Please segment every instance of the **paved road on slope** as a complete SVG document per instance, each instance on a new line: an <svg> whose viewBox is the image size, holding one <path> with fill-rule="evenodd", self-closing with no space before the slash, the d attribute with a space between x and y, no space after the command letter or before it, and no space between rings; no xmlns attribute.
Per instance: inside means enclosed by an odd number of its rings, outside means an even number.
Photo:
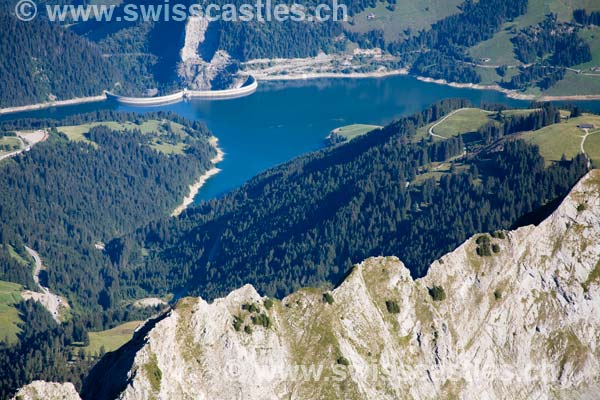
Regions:
<svg viewBox="0 0 600 400"><path fill-rule="evenodd" d="M22 296L26 299L32 299L40 302L43 306L47 308L57 322L60 322L60 316L59 311L61 307L68 307L68 304L65 299L55 294L51 293L49 289L40 283L39 274L43 268L43 264L41 258L37 252L29 247L25 246L26 251L34 258L35 264L33 274L33 278L38 288L41 293L27 290L22 292Z"/></svg>
<svg viewBox="0 0 600 400"><path fill-rule="evenodd" d="M33 274L33 278L36 284L41 291L47 293L49 292L49 289L41 285L39 278L39 275L43 266L41 258L37 252L30 248L26 246L25 247L26 251L34 258L35 262L35 266Z"/></svg>

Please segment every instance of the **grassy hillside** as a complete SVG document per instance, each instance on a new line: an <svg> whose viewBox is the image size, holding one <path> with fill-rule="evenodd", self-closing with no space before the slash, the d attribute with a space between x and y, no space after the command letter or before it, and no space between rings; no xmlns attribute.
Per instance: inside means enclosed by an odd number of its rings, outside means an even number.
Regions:
<svg viewBox="0 0 600 400"><path fill-rule="evenodd" d="M589 12L599 10L600 2L589 0L529 0L526 7L522 6L517 13L512 14L494 24L492 20L481 16L488 16L495 11L500 12L501 2L476 13L471 13L467 3L456 3L436 4L435 0L425 4L417 2L407 4L403 1L393 6L378 2L376 6L356 15L346 28L350 31L362 33L380 31L387 44L393 41L403 41L421 30L428 30L436 20L445 20L433 28L440 37L449 38L454 31L460 31L465 26L478 27L468 35L473 38L477 33L493 26L493 30L473 40L462 43L460 38L447 39L457 45L464 45L466 52L474 60L463 63L460 56L452 54L428 53L423 51L423 47L431 46L432 42L419 42L412 47L406 47L400 54L410 60L412 53L420 53L419 59L413 62L411 70L414 74L457 82L479 83L489 85L498 84L536 96L594 95L600 92L600 74L592 75L594 67L600 67L600 27L583 28L577 33L590 48L593 60L589 61L587 53L582 50L587 46L571 38L562 37L570 34L563 23L572 23L574 10L583 8ZM539 61L531 60L532 50L524 44L523 31L543 22L542 32L527 31L530 44L535 36L549 46L544 50L538 50ZM447 17L462 11L465 24L452 25L451 31L443 31L443 26L461 18ZM549 13L557 16L557 25L552 28L546 24ZM515 55L513 39L519 40L520 56ZM555 69L542 69L541 59L549 62ZM522 72L518 69L525 64L534 67ZM565 66L574 68L565 74ZM552 43L551 36L556 36L556 44ZM507 70L499 70L500 66L507 66ZM511 81L516 74L520 76Z"/></svg>
<svg viewBox="0 0 600 400"><path fill-rule="evenodd" d="M456 112L441 122L430 124L420 130L427 132L433 127L433 134L448 138L463 132L470 132L475 131L480 127L489 122L493 113L484 110L467 108Z"/></svg>
<svg viewBox="0 0 600 400"><path fill-rule="evenodd" d="M585 123L590 123L596 125L595 129L590 130L590 134L586 140L584 145L584 149L589 158L596 163L600 162L600 140L597 139L600 134L600 116L586 114L577 118L573 118L559 124L549 126L533 132L529 132L522 134L522 138L531 143L538 145L541 153L547 161L549 163L560 160L563 154L570 159L581 152L581 143L584 132L576 126Z"/></svg>
<svg viewBox="0 0 600 400"><path fill-rule="evenodd" d="M527 91L527 93L537 94L538 93L549 96L555 96L578 95L582 96L587 95L598 95L600 92L600 74L597 76L591 76L579 74L568 71L566 77L547 90L542 92L535 88Z"/></svg>
<svg viewBox="0 0 600 400"><path fill-rule="evenodd" d="M131 339L132 335L135 330L143 321L131 321L122 324L111 329L98 332L89 332L89 345L84 348L87 353L92 354L99 353L101 348L104 347L105 352L114 351Z"/></svg>
<svg viewBox="0 0 600 400"><path fill-rule="evenodd" d="M352 124L335 129L332 133L342 137L346 140L351 140L358 137L363 135L373 130L381 128L381 126L374 125L358 124Z"/></svg>
<svg viewBox="0 0 600 400"><path fill-rule="evenodd" d="M474 132L486 124L493 121L496 113L476 108L464 108L456 112L444 119L432 123L418 130L419 137L428 137L429 131L433 126L433 134L447 138L465 133ZM531 110L508 110L502 113L506 116L527 114Z"/></svg>
<svg viewBox="0 0 600 400"><path fill-rule="evenodd" d="M511 22L506 23L501 31L498 32L493 38L478 44L470 49L469 53L472 57L484 59L489 59L488 64L493 65L518 65L522 64L514 57L513 45L510 40L514 37L514 33L519 30L541 22L547 14L552 13L557 14L559 20L567 22L572 20L572 14L575 9L583 8L589 11L593 11L600 10L600 3L592 0L529 0L527 13Z"/></svg>
<svg viewBox="0 0 600 400"><path fill-rule="evenodd" d="M585 142L584 147L585 152L589 155L595 168L600 168L600 130L596 130L592 135L588 136Z"/></svg>
<svg viewBox="0 0 600 400"><path fill-rule="evenodd" d="M362 33L374 30L383 30L386 41L391 41L401 39L407 36L407 33L415 33L423 29L427 29L434 23L450 15L460 12L458 6L463 2L460 0L426 0L417 2L408 0L398 0L393 10L389 8L389 4L385 2L378 2L377 6L372 8L367 9L353 17L351 22L344 25L349 31ZM375 18L368 18L371 14Z"/></svg>
<svg viewBox="0 0 600 400"><path fill-rule="evenodd" d="M21 285L4 281L0 281L0 341L4 341L4 338L8 338L9 342L13 342L17 340L17 335L20 331L18 325L21 321L19 314L15 306L15 304L23 300L20 294L22 288Z"/></svg>
<svg viewBox="0 0 600 400"><path fill-rule="evenodd" d="M573 10L583 8L589 12L600 10L600 3L592 0L530 0L527 13L513 21L505 23L501 30L490 39L473 46L468 50L468 54L488 67L503 65L510 67L504 79L509 80L514 75L518 73L517 67L523 64L515 57L514 46L511 41L519 31L526 28L539 23L550 13L556 14L559 22L573 22ZM600 28L591 26L582 29L577 33L590 47L592 55L592 60L583 64L572 66L573 70L569 70L564 78L546 90L533 86L527 89L526 93L539 96L591 95L600 93L600 74L595 74L593 67L600 67ZM502 80L502 77L497 74L494 68L476 68L484 84L493 84Z"/></svg>
<svg viewBox="0 0 600 400"><path fill-rule="evenodd" d="M6 136L4 137L0 137L0 156L7 153L20 149L21 145L21 143L18 138L14 137Z"/></svg>
<svg viewBox="0 0 600 400"><path fill-rule="evenodd" d="M581 143L585 132L577 126L584 124L593 124L596 128L589 130L590 134L585 141L583 148L588 157L597 165L600 161L600 116L591 114L585 114L580 117L567 119L559 123L548 126L535 131L524 132L519 136L529 143L539 146L541 154L549 165L561 159L563 155L569 160L581 153ZM476 108L466 108L458 111L446 118L441 119L418 130L418 137L428 137L429 128L433 127L434 134L448 138L462 134L473 132L486 124L495 120L496 113ZM438 178L449 170L449 163L437 163L432 165L432 170L428 176L434 176ZM508 110L503 112L504 116L516 115L529 113L534 110ZM444 140L435 136L433 140ZM562 113L568 116L568 112Z"/></svg>
<svg viewBox="0 0 600 400"><path fill-rule="evenodd" d="M585 40L590 46L591 51L592 55L592 61L587 63L578 65L573 68L583 70L588 70L594 67L600 66L600 27L589 27L579 32L579 36Z"/></svg>
<svg viewBox="0 0 600 400"><path fill-rule="evenodd" d="M150 147L165 154L184 154L184 150L188 147L185 142L189 137L185 130L183 125L172 121L154 119L136 123L131 121L125 122L116 122L112 121L88 123L77 125L61 126L56 129L65 134L71 141L82 141L94 145L96 144L86 138L85 134L89 132L92 128L102 125L116 131L122 132L126 130L139 130L142 134L152 136Z"/></svg>
<svg viewBox="0 0 600 400"><path fill-rule="evenodd" d="M161 124L167 121L165 120L149 120L138 124L130 121L121 123L121 122L110 121L89 123L77 125L63 126L56 128L60 131L64 133L72 140L77 141L86 140L82 134L89 132L92 127L102 125L106 126L115 131L123 131L127 129L139 129L143 134L152 133L166 133L166 131ZM183 133L182 130L183 126L177 123L171 122L171 125L174 131L178 133Z"/></svg>
<svg viewBox="0 0 600 400"><path fill-rule="evenodd" d="M583 8L591 11L600 10L600 4L594 0L529 0L528 12L525 15L515 20L515 28L523 28L541 22L547 14L552 13L557 14L559 20L566 21L572 20L572 16L573 10Z"/></svg>
<svg viewBox="0 0 600 400"><path fill-rule="evenodd" d="M469 49L469 53L472 57L480 59L489 59L489 64L498 65L519 65L520 63L516 58L513 49L511 28L505 27L493 37L493 38L478 44Z"/></svg>

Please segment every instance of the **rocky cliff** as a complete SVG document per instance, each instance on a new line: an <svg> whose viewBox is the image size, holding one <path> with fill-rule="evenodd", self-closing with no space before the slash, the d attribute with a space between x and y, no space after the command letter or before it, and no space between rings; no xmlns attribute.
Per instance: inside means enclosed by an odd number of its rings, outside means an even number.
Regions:
<svg viewBox="0 0 600 400"><path fill-rule="evenodd" d="M206 36L209 25L209 20L205 17L196 16L188 18L186 25L184 45L180 52L181 58L177 71L180 80L184 87L194 90L207 90L212 89L213 84L220 74L228 75L227 69L232 62L231 58L228 53L222 50L218 50L206 60L200 55L200 47L206 39ZM215 89L224 89L227 87L218 87Z"/></svg>
<svg viewBox="0 0 600 400"><path fill-rule="evenodd" d="M571 398L596 398L600 384L600 171L592 171L574 188L556 211L538 226L526 226L513 231L477 235L432 264L427 276L414 281L400 260L393 257L371 258L356 266L340 286L329 292L313 289L302 290L279 301L261 297L249 284L210 304L198 298L184 298L168 313L148 323L128 344L103 359L92 372L82 392L82 398L161 399L187 398L202 399L316 399L320 398L397 399L470 398L486 399Z"/></svg>
<svg viewBox="0 0 600 400"><path fill-rule="evenodd" d="M15 395L14 399L19 400L57 400L61 399L70 400L81 400L72 383L66 383L62 384L56 383L50 383L42 381L35 381L20 389Z"/></svg>

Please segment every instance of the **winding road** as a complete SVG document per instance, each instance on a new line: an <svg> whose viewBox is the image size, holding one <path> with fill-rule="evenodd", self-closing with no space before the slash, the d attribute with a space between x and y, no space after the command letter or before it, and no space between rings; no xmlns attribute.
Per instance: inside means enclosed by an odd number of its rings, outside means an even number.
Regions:
<svg viewBox="0 0 600 400"><path fill-rule="evenodd" d="M33 257L35 262L35 266L33 274L33 278L36 284L41 291L45 293L49 293L49 289L41 285L39 278L39 275L41 271L43 266L41 258L37 252L30 248L26 246L25 247L25 248L29 255Z"/></svg>
<svg viewBox="0 0 600 400"><path fill-rule="evenodd" d="M442 123L447 119L458 112L467 109L465 108L461 108L451 112L438 121L429 128L428 132L431 136L443 139L448 139L445 137L441 136L434 133L434 129Z"/></svg>
<svg viewBox="0 0 600 400"><path fill-rule="evenodd" d="M585 151L584 146L587 137L593 134L599 133L600 131L597 131L591 132L586 128L581 129L586 133L582 137L581 135L582 139L580 146L581 154L582 152L585 156L587 160L588 168L591 168L591 160L588 155Z"/></svg>
<svg viewBox="0 0 600 400"><path fill-rule="evenodd" d="M60 309L64 307L69 308L68 302L62 297L50 292L49 288L45 287L40 283L39 274L44 267L41 258L37 252L29 247L25 246L27 253L35 260L35 266L33 272L33 278L37 287L40 292L36 292L28 290L24 290L21 294L24 299L32 299L39 302L50 312L52 316L57 322L61 323L60 314Z"/></svg>
<svg viewBox="0 0 600 400"><path fill-rule="evenodd" d="M461 108L451 112L438 121L429 128L428 132L430 136L439 138L445 140L449 139L448 138L438 135L434 133L434 129L442 123L447 119L453 115L459 112L469 108ZM452 161L461 158L467 154L466 147L461 154L451 158L445 161ZM438 170L444 165L442 163L433 169Z"/></svg>
<svg viewBox="0 0 600 400"><path fill-rule="evenodd" d="M580 149L582 154L586 155L586 159L587 158L587 154L585 152L584 147L585 141L589 135L589 129L583 129L583 130L585 133L586 134L582 136L582 140L580 144ZM589 162L589 157L588 160Z"/></svg>

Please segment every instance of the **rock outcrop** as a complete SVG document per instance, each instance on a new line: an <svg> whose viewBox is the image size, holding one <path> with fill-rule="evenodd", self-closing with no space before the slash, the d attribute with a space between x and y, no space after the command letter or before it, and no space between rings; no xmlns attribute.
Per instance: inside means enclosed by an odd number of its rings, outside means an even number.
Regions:
<svg viewBox="0 0 600 400"><path fill-rule="evenodd" d="M43 381L34 381L20 389L13 398L13 400L80 400L80 398L72 383L66 383L62 384L56 383L51 383Z"/></svg>
<svg viewBox="0 0 600 400"><path fill-rule="evenodd" d="M207 90L212 89L213 81L221 74L227 74L227 69L231 63L231 58L227 52L222 50L217 51L205 60L201 55L199 51L200 47L206 39L206 35L210 21L207 17L195 16L189 18L186 25L184 45L181 51L181 61L178 66L177 72L180 80L184 87L193 90ZM226 89L220 87L216 89Z"/></svg>
<svg viewBox="0 0 600 400"><path fill-rule="evenodd" d="M371 258L356 266L342 284L331 292L307 288L278 301L261 297L249 284L210 304L198 298L183 298L173 309L139 331L131 342L99 363L84 385L83 398L160 399L188 398L201 399L315 399L319 398L394 399L475 398L480 399L573 398L596 398L600 385L600 171L592 171L578 184L551 216L537 226L526 226L513 231L477 235L432 264L426 277L414 281L401 261L393 257Z"/></svg>

